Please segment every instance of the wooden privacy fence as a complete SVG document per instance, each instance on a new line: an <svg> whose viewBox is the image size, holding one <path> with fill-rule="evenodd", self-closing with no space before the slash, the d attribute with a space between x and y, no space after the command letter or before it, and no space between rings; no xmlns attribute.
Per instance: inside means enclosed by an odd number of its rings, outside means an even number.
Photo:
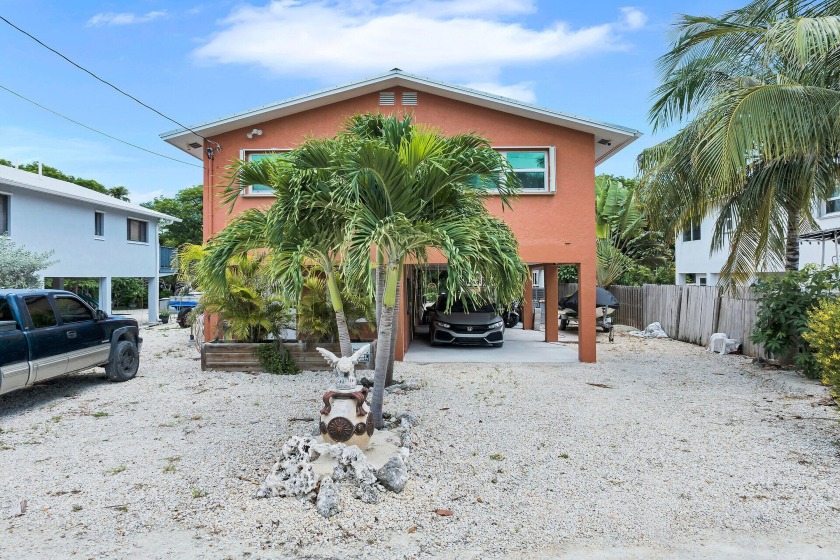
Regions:
<svg viewBox="0 0 840 560"><path fill-rule="evenodd" d="M716 287L663 285L645 285L641 286L612 286L608 289L622 305L613 315L614 323L628 325L641 330L651 323L659 322L666 333L673 339L706 346L712 333L722 332L741 342L743 353L748 356L767 358L767 354L761 346L752 343L749 339L754 327L759 305L752 288L741 288L735 294L723 295ZM577 283L560 283L559 288L560 297L571 294L578 289Z"/></svg>

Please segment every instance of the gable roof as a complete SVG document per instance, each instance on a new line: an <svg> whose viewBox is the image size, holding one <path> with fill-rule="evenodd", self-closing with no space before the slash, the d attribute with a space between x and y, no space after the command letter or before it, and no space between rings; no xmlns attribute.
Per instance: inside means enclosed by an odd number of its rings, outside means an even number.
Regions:
<svg viewBox="0 0 840 560"><path fill-rule="evenodd" d="M385 74L339 86L328 88L231 115L197 124L189 128L205 137L209 137L326 105L393 87L401 86L540 121L590 133L595 136L596 165L603 162L641 136L641 132L626 127L597 121L529 104L513 99L406 73L398 69L393 69ZM203 139L188 129L182 128L161 134L162 139L198 159L203 159ZM191 148L190 144L200 143L202 148Z"/></svg>
<svg viewBox="0 0 840 560"><path fill-rule="evenodd" d="M108 207L122 210L130 214L174 222L181 222L178 218L149 209L75 184L11 167L0 165L0 187L7 185L88 203L97 207Z"/></svg>

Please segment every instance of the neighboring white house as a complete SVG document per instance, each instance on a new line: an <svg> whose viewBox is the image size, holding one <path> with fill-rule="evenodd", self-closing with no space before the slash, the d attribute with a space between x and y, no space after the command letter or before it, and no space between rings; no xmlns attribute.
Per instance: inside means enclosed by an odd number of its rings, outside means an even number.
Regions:
<svg viewBox="0 0 840 560"><path fill-rule="evenodd" d="M728 255L727 249L710 253L711 241L717 216L707 216L700 224L685 231L677 236L675 248L676 270L676 284L681 285L689 284L716 285ZM806 234L800 242L800 269L808 264L826 265L839 264L840 247L833 239L840 239L840 198L840 189L814 216L820 228L828 233L821 235ZM783 268L763 270L759 272L782 272ZM822 236L825 239L814 239Z"/></svg>
<svg viewBox="0 0 840 560"><path fill-rule="evenodd" d="M0 233L6 232L15 243L33 252L54 251L51 260L57 261L41 272L42 276L57 279L55 287L63 287L63 278L99 278L99 307L107 312L111 311L111 278L142 278L148 280L149 321L158 321L158 286L161 270L169 267L168 263L161 264L158 234L160 221L180 221L173 217L67 182L10 167L0 166Z"/></svg>

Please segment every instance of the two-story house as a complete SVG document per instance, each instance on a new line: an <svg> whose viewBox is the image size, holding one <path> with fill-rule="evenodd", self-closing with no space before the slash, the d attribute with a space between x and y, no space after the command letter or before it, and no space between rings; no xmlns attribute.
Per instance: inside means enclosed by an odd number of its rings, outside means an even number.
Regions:
<svg viewBox="0 0 840 560"><path fill-rule="evenodd" d="M309 137L335 136L351 115L369 112L398 115L411 114L415 122L433 126L446 134L477 133L489 139L494 147L504 154L522 180L523 190L511 209L503 211L498 197L488 197L487 209L507 221L519 241L521 256L535 270L540 270L545 287L546 308L545 341L558 342L558 264L576 265L579 269L581 306L595 308L595 167L641 136L638 131L556 111L461 86L408 74L396 68L382 75L331 88L162 134L162 139L204 162L204 233L206 240L222 230L231 216L249 208L266 207L271 201L272 191L258 185L247 186L230 213L222 204L221 189L231 158L251 159L297 147ZM405 265L406 288L402 291L396 343L396 358L402 360L420 315L412 265ZM595 361L595 314L581 314L579 360ZM530 281L525 301L531 298ZM531 309L525 305L526 323Z"/></svg>
<svg viewBox="0 0 840 560"><path fill-rule="evenodd" d="M158 238L161 221L179 221L173 217L67 182L10 167L0 166L0 234L6 234L16 243L33 252L52 252L51 260L56 261L41 272L43 277L52 277L56 282L53 287L62 287L64 278L97 278L99 282L99 308L111 312L111 278L142 278L148 281L149 322L158 322L158 286L161 273L171 273L169 260L172 254L166 251L162 262Z"/></svg>
<svg viewBox="0 0 840 560"><path fill-rule="evenodd" d="M717 284L723 267L728 257L727 249L711 252L711 241L717 219L717 215L708 215L700 223L696 224L677 235L675 246L676 276L676 284L681 285L691 284L712 286ZM803 234L800 239L800 268L810 264L823 265L840 264L840 188L834 196L819 208L814 210L813 216L821 231L814 234ZM756 272L763 273L783 273L783 267L768 267Z"/></svg>

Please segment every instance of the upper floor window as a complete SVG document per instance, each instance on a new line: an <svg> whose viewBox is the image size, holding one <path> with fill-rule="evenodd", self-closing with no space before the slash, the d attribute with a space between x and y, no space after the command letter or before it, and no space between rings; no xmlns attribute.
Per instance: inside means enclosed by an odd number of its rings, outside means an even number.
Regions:
<svg viewBox="0 0 840 560"><path fill-rule="evenodd" d="M553 148L533 148L529 149L499 149L499 153L505 157L519 180L522 193L546 193L554 190L551 178L553 154ZM480 186L495 188L495 184L489 181ZM477 176L473 183L475 187L481 185Z"/></svg>
<svg viewBox="0 0 840 560"><path fill-rule="evenodd" d="M289 151L290 150L271 150L269 151L246 151L244 159L252 161L280 155ZM269 196L273 196L273 189L267 185L257 184L250 185L245 188L245 194Z"/></svg>
<svg viewBox="0 0 840 560"><path fill-rule="evenodd" d="M826 205L826 214L836 213L840 213L840 186L833 192L833 196L827 200Z"/></svg>
<svg viewBox="0 0 840 560"><path fill-rule="evenodd" d="M0 194L0 235L8 234L10 230L10 195Z"/></svg>
<svg viewBox="0 0 840 560"><path fill-rule="evenodd" d="M147 243L148 241L148 222L129 218L127 221L127 240L129 241Z"/></svg>
<svg viewBox="0 0 840 560"><path fill-rule="evenodd" d="M94 214L94 235L97 237L104 237L104 223L105 213L96 211Z"/></svg>
<svg viewBox="0 0 840 560"><path fill-rule="evenodd" d="M520 180L522 190L525 192L547 192L549 187L548 150L542 151L501 151L513 169L515 174Z"/></svg>
<svg viewBox="0 0 840 560"><path fill-rule="evenodd" d="M695 241L701 239L701 232L700 223L696 223L692 222L689 227L684 230L683 237L683 241Z"/></svg>

